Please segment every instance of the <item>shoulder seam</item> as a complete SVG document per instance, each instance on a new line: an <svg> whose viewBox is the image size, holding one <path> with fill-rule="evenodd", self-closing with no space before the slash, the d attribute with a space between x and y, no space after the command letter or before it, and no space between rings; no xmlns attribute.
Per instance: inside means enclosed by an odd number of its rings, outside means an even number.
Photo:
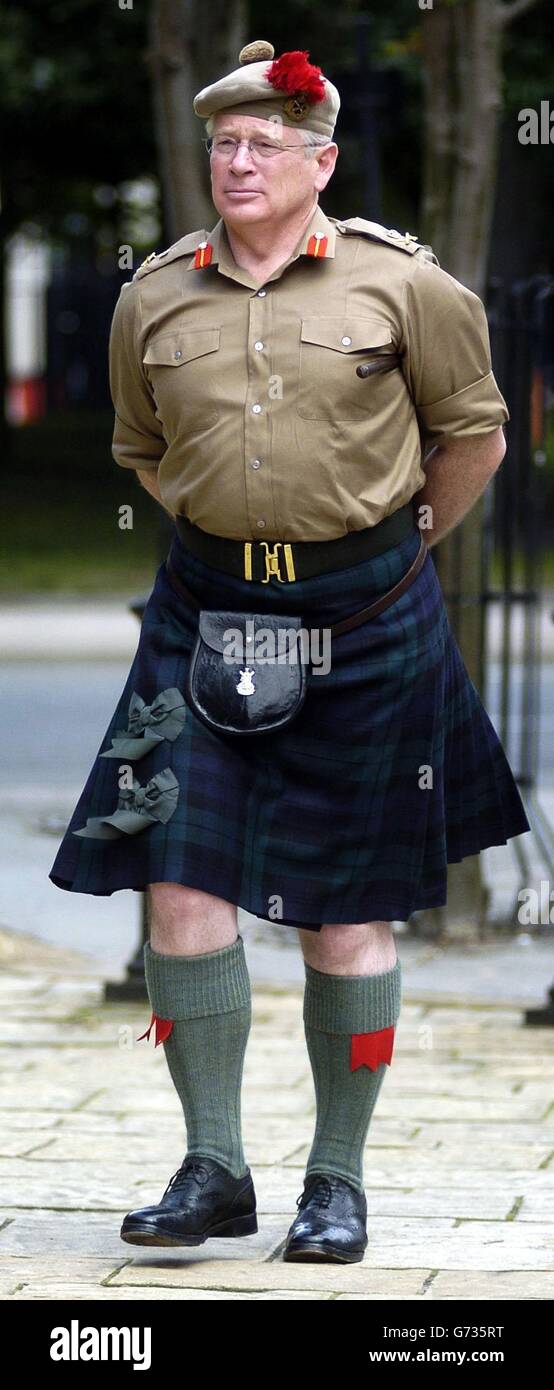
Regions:
<svg viewBox="0 0 554 1390"><path fill-rule="evenodd" d="M133 281L141 279L146 275L183 256L193 254L198 244L198 240L207 237L208 233L202 228L180 238L163 251L150 253L133 274Z"/></svg>

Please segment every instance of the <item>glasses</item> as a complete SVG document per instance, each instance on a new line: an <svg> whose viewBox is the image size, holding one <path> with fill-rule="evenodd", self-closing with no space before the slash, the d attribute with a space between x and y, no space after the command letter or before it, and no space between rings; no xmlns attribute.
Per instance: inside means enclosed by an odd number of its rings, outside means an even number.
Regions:
<svg viewBox="0 0 554 1390"><path fill-rule="evenodd" d="M303 150L304 145L284 145L277 141L257 140L246 140L238 141L233 138L220 136L222 137L209 137L204 139L203 143L209 154L215 154L229 160L234 157L240 145L247 145L249 152L255 160L271 158L286 149Z"/></svg>

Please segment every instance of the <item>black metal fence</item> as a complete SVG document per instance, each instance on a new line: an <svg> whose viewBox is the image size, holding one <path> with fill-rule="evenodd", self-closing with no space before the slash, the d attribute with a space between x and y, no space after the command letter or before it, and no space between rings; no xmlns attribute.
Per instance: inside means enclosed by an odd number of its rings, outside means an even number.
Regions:
<svg viewBox="0 0 554 1390"><path fill-rule="evenodd" d="M541 725L542 653L540 631L545 599L544 559L554 542L554 459L549 458L547 441L549 409L552 405L554 381L554 278L539 275L516 283L491 282L488 300L488 314L495 374L509 406L511 418L507 426L508 452L487 496L487 510L484 537L484 574L483 603L497 609L496 631L499 638L498 734L509 754L514 774L521 788L537 845L550 872L554 872L554 827L540 800L541 763L539 738ZM518 838L513 843L522 868L526 868L527 849ZM494 663L487 652L486 671L489 682Z"/></svg>

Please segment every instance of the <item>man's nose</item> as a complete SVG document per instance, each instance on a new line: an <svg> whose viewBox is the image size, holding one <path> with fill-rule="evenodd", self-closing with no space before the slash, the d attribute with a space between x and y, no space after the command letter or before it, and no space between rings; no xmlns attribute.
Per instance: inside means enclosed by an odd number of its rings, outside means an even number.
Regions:
<svg viewBox="0 0 554 1390"><path fill-rule="evenodd" d="M247 144L239 144L230 163L230 167L235 168L238 164L239 169L244 166L249 167L254 165L252 154Z"/></svg>

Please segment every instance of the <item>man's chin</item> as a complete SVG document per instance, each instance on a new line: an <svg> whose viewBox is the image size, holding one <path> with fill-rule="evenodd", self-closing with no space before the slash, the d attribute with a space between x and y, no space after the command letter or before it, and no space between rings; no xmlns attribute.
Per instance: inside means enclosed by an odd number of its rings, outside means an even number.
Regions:
<svg viewBox="0 0 554 1390"><path fill-rule="evenodd" d="M265 200L261 194L241 195L225 194L222 198L220 208L220 215L228 214L246 220L254 220L267 211Z"/></svg>

